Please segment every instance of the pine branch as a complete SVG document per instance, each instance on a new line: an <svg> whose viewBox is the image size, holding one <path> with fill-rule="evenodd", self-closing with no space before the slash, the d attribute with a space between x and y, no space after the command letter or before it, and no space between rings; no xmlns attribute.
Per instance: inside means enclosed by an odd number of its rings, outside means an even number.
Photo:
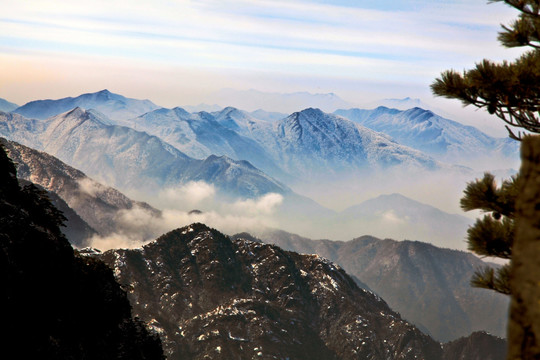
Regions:
<svg viewBox="0 0 540 360"><path fill-rule="evenodd" d="M496 220L487 214L483 219L477 219L474 225L470 227L467 232L467 237L468 249L481 256L486 256L497 257L505 259L511 259L512 255L512 248L515 228L514 221L505 217L501 220Z"/></svg>
<svg viewBox="0 0 540 360"><path fill-rule="evenodd" d="M486 212L492 212L494 217L498 219L502 215L513 218L515 210L515 201L518 189L516 179L513 178L509 181L504 181L499 189L495 180L495 176L489 173L485 173L483 178L468 183L463 197L460 201L461 206L464 211L479 210Z"/></svg>
<svg viewBox="0 0 540 360"><path fill-rule="evenodd" d="M493 290L506 295L510 295L511 291L509 279L510 270L510 266L508 264L496 270L490 267L486 267L482 269L476 271L471 279L471 286L481 288Z"/></svg>

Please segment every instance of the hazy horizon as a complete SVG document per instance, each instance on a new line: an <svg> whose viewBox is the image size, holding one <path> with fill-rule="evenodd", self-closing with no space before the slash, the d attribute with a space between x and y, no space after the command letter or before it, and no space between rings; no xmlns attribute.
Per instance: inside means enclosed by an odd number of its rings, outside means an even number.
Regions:
<svg viewBox="0 0 540 360"><path fill-rule="evenodd" d="M208 103L209 95L223 88L285 93L304 91L312 93L334 93L349 102L360 104L384 98L419 98L429 102L434 101L428 86L441 71L451 68L462 70L485 58L496 60L511 59L520 51L501 48L496 38L501 24L508 24L517 14L504 4L486 4L486 0L468 1L462 0L425 2L415 0L385 1L249 1L245 0L223 1L161 1L149 3L142 1L93 2L91 7L83 1L50 2L3 0L4 15L0 19L0 98L20 104L36 99L65 97L106 88L132 98L148 98L165 107Z"/></svg>

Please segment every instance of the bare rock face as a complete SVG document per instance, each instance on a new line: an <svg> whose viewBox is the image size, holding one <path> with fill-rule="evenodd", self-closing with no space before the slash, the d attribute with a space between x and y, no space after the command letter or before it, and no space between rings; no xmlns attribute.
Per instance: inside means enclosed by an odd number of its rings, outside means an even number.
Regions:
<svg viewBox="0 0 540 360"><path fill-rule="evenodd" d="M134 313L153 327L160 334L168 359L253 359L442 359L442 346L404 320L381 299L369 291L362 289L339 267L316 255L303 255L283 250L277 247L239 238L235 241L202 224L193 224L164 235L140 249L128 250L112 250L98 256L113 268L117 278L128 290Z"/></svg>
<svg viewBox="0 0 540 360"><path fill-rule="evenodd" d="M516 206L516 232L512 250L511 288L512 294L509 329L509 350L508 359L540 359L540 260L540 136L526 136L522 142L522 164L520 172L521 180L521 187Z"/></svg>

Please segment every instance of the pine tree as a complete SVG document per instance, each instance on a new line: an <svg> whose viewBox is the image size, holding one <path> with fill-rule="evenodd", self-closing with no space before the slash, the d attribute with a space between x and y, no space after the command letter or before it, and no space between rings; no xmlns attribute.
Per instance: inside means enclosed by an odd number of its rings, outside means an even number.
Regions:
<svg viewBox="0 0 540 360"><path fill-rule="evenodd" d="M461 202L462 209L466 211L475 210L481 210L488 213L481 219L477 219L474 225L468 229L468 249L481 256L497 257L510 260L512 256L512 247L514 238L515 222L515 204L518 192L518 176L504 182L498 188L493 174L485 173L484 177L468 184ZM470 284L475 287L491 289L504 294L510 294L509 276L510 272L510 263L496 269L488 266L474 274Z"/></svg>
<svg viewBox="0 0 540 360"><path fill-rule="evenodd" d="M430 86L435 95L460 100L465 106L472 105L479 108L485 108L490 114L494 114L504 121L511 138L521 140L523 133L515 134L510 127L517 127L535 133L540 133L540 11L540 2L536 0L492 0L491 2L503 2L520 11L519 18L509 26L503 26L503 31L499 33L498 40L506 47L527 47L531 49L513 62L496 63L485 59L474 68L460 73L454 70L449 70L442 73L440 77Z"/></svg>
<svg viewBox="0 0 540 360"><path fill-rule="evenodd" d="M508 26L503 26L498 38L504 47L528 47L529 50L513 62L496 63L485 59L472 69L460 73L454 70L445 71L430 87L435 95L459 100L466 106L471 105L484 109L503 120L511 138L520 141L524 135L522 131L515 133L511 127L517 127L531 133L540 133L540 0L494 0L488 2L503 2L520 11L518 19ZM515 227L514 223L515 203L518 191L519 176L506 181L498 189L493 175L486 173L484 177L468 184L460 203L464 211L479 210L490 213L479 219L468 229L468 249L481 256L490 256L511 259ZM487 267L475 273L471 282L473 286L490 289L506 294L511 294L509 281L510 265L505 265L497 270Z"/></svg>

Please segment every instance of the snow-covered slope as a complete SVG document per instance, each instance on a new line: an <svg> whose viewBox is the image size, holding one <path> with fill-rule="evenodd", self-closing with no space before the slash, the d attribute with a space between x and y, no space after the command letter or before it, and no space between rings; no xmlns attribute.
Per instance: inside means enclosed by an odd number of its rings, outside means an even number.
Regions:
<svg viewBox="0 0 540 360"><path fill-rule="evenodd" d="M430 111L417 107L406 110L389 109L383 106L372 110L353 109L345 110L337 110L336 113L371 129L387 134L400 143L417 149L445 161L459 161L468 162L481 156L518 158L519 150L519 143L508 138L494 138L471 126L467 126L451 120L441 117Z"/></svg>
<svg viewBox="0 0 540 360"><path fill-rule="evenodd" d="M69 97L56 100L38 100L30 102L12 111L28 118L43 119L66 112L76 107L88 109L94 109L104 114L111 119L126 119L135 117L159 107L149 100L140 100L128 98L121 95L115 94L105 89L95 93L89 93L74 97Z"/></svg>
<svg viewBox="0 0 540 360"><path fill-rule="evenodd" d="M201 158L210 154L225 155L238 160L247 160L264 171L284 181L303 179L316 175L335 175L345 171L382 169L393 166L405 166L420 169L434 170L442 167L434 159L414 149L399 144L386 135L376 132L342 117L325 113L318 109L309 108L273 122L258 119L246 112L232 107L228 107L218 112L189 114L181 108L169 109L160 109L122 123L157 136L190 155Z"/></svg>
<svg viewBox="0 0 540 360"><path fill-rule="evenodd" d="M395 165L413 166L424 169L436 169L440 166L435 160L417 150L399 144L382 134L368 129L342 117L325 113L318 109L310 108L293 114L286 118L273 124L273 135L275 139L275 147L269 149L277 159L281 160L284 168L289 171L301 171L307 173L322 173L371 168L382 168Z"/></svg>
<svg viewBox="0 0 540 360"><path fill-rule="evenodd" d="M220 123L221 118L206 112L200 112L191 114L179 107L171 109L162 108L121 123L156 136L172 145L189 156L199 159L204 159L211 155L226 156L238 160L246 160L271 175L283 179L287 176L256 141Z"/></svg>
<svg viewBox="0 0 540 360"><path fill-rule="evenodd" d="M260 196L268 192L284 194L290 192L289 189L245 161L234 161L225 157L212 156L204 160L197 160L190 157L156 137L127 127L107 124L105 119L94 112L77 108L41 122L0 113L0 134L9 139L18 141L28 146L44 151L77 168L104 183L125 190L136 189L153 193L163 186L177 186L190 181L203 180L232 195L246 197Z"/></svg>

